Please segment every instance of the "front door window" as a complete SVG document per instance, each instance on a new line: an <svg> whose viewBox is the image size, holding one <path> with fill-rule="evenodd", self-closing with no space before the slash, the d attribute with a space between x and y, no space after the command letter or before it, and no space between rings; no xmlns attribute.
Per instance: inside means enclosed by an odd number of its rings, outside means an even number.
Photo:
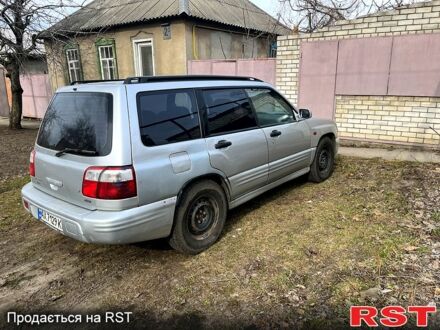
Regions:
<svg viewBox="0 0 440 330"><path fill-rule="evenodd" d="M295 120L292 109L283 98L274 91L269 89L249 89L246 90L254 106L258 121L261 127L286 124L294 122Z"/></svg>

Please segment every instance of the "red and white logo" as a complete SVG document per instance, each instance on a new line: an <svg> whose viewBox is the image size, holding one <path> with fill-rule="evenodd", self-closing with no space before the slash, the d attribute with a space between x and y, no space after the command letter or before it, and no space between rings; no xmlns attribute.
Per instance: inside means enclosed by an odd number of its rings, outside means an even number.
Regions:
<svg viewBox="0 0 440 330"><path fill-rule="evenodd" d="M428 327L428 322L429 314L434 314L437 310L435 306L410 306L406 309L401 306L391 306L385 307L380 310L380 316L377 308L370 306L352 306L350 309L350 327L360 327L364 325L371 327L378 327L380 322L381 326L390 327L402 327L408 323L408 314L414 314L416 318L416 323L417 327Z"/></svg>

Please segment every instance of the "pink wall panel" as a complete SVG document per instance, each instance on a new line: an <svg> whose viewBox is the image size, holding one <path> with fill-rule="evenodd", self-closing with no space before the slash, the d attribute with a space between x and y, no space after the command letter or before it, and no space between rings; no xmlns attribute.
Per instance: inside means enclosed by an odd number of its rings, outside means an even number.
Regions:
<svg viewBox="0 0 440 330"><path fill-rule="evenodd" d="M210 61L188 61L188 74L194 74L192 75L203 74L212 74L212 62Z"/></svg>
<svg viewBox="0 0 440 330"><path fill-rule="evenodd" d="M440 34L423 34L425 35L395 37L394 42L388 95L417 96L440 96Z"/></svg>
<svg viewBox="0 0 440 330"><path fill-rule="evenodd" d="M236 75L236 61L223 61L221 62L213 62L212 65L212 73L215 75Z"/></svg>
<svg viewBox="0 0 440 330"><path fill-rule="evenodd" d="M311 109L315 117L328 118L333 118L335 95L380 95L440 97L440 33L431 34L374 38L348 39L336 41L325 41L305 42L301 43L301 54L299 84L299 107Z"/></svg>
<svg viewBox="0 0 440 330"><path fill-rule="evenodd" d="M238 66L237 69L237 75L242 76L248 76L258 78L275 86L276 80L276 59L261 59L259 60L241 60L237 61Z"/></svg>
<svg viewBox="0 0 440 330"><path fill-rule="evenodd" d="M51 96L51 90L48 75L44 74L33 74L29 75L25 75L21 76L21 82L23 90L23 117L39 118L43 118L50 100Z"/></svg>
<svg viewBox="0 0 440 330"><path fill-rule="evenodd" d="M35 118L36 116L36 108L33 95L33 87L32 82L30 76L26 75L22 75L20 81L21 79L21 83L23 90L23 116L27 117L31 117Z"/></svg>
<svg viewBox="0 0 440 330"><path fill-rule="evenodd" d="M341 40L339 43L338 66L337 73L336 94L341 95L386 95L388 83L390 60L393 41L392 37L386 37L384 38L369 38Z"/></svg>
<svg viewBox="0 0 440 330"><path fill-rule="evenodd" d="M313 112L313 116L318 118L333 119L334 115L335 90L337 61L338 41L322 41L318 42L305 42L301 44L302 59L300 65L299 100L299 107L308 109Z"/></svg>

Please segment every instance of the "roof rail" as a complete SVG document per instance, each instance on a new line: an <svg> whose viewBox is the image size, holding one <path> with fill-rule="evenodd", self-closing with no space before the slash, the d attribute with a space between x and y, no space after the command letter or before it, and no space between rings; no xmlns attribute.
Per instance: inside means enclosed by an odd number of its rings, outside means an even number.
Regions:
<svg viewBox="0 0 440 330"><path fill-rule="evenodd" d="M121 79L115 79L113 80L82 80L74 81L70 84L71 86L81 84L99 83L100 82L121 82L125 80Z"/></svg>
<svg viewBox="0 0 440 330"><path fill-rule="evenodd" d="M264 82L261 80L256 78L250 77L231 76L211 75L176 75L174 76L152 76L130 77L124 80L124 84L134 84L147 83L164 82L183 81L206 80L206 81L211 80L226 80L243 81L247 81Z"/></svg>

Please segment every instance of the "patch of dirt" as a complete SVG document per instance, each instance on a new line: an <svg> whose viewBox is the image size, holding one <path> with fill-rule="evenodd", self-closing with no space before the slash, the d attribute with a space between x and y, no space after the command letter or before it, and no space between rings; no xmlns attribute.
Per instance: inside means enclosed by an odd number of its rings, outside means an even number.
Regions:
<svg viewBox="0 0 440 330"><path fill-rule="evenodd" d="M169 248L163 240L125 246L101 246L84 244L58 234L29 216L21 206L20 189L29 180L27 176L16 176L20 171L10 172L14 177L0 180L0 329L7 311L79 313L101 313L107 311L134 311L132 326L166 329L174 328L241 327L272 328L327 328L348 327L349 306L370 304L379 308L388 305L417 305L438 304L440 297L439 263L440 259L440 169L438 165L343 158L339 158L336 170L331 179L319 185L309 183L301 178L276 189L230 212L225 230L219 242L206 252L192 257L179 254ZM11 139L22 140L23 156L16 156L16 167L27 171L28 154L34 138L27 140L19 133ZM429 323L433 329L440 325L438 319ZM3 159L2 169L8 167Z"/></svg>
<svg viewBox="0 0 440 330"><path fill-rule="evenodd" d="M436 165L341 158L332 179L320 185L311 184L302 179L287 184L231 212L224 234L219 242L209 250L195 257L184 256L173 251L162 241L126 246L105 246L87 245L59 235L26 214L20 204L19 190L27 178L17 178L0 184L1 234L0 306L3 310L88 312L113 310L134 312L135 325L153 325L160 328L187 326L207 327L221 324L225 326L285 327L294 326L305 327L342 326L348 323L348 310L351 305L372 304L378 307L390 304L423 305L438 303L440 282L438 275L439 245L435 232L439 227L439 178Z"/></svg>
<svg viewBox="0 0 440 330"><path fill-rule="evenodd" d="M39 130L27 128L20 130L11 130L4 126L0 126L0 137L1 141L0 146L0 180L4 180L13 176L24 175L28 172L29 156L34 144L38 131Z"/></svg>

